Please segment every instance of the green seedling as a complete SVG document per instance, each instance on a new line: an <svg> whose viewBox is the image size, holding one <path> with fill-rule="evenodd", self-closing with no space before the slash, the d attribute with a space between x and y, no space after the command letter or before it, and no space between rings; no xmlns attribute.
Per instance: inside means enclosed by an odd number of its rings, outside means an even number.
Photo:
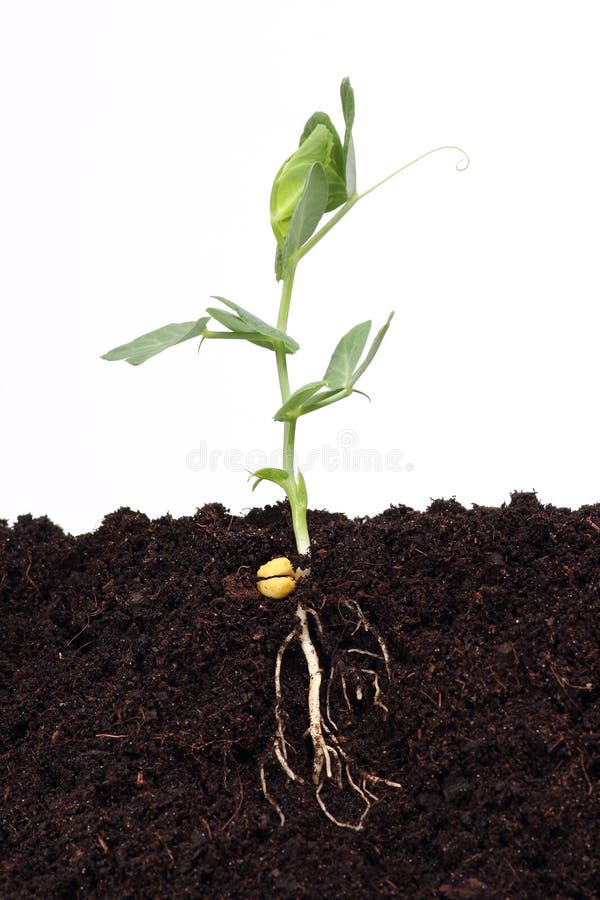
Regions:
<svg viewBox="0 0 600 900"><path fill-rule="evenodd" d="M287 331L294 279L298 264L359 201L395 175L434 152L450 148L464 155L456 169L465 169L469 158L457 147L438 147L414 159L362 193L357 192L353 141L354 95L348 79L342 80L341 97L345 127L343 141L326 113L316 112L305 125L297 150L282 164L273 184L270 206L271 222L276 241L275 274L282 287L278 318L275 327L224 297L213 297L221 305L208 308L198 321L167 325L110 351L103 358L138 365L165 349L191 339L247 341L274 353L282 401L273 418L283 425L283 466L255 470L253 489L262 481L272 481L284 490L289 500L297 549L302 556L310 553L310 539L307 524L307 493L304 478L294 463L297 419L360 392L355 386L377 354L391 322L391 313L368 347L371 321L355 324L338 342L321 377L290 391L287 361L300 347ZM330 821L340 827L359 831L377 798L372 789L383 786L398 789L400 784L367 771L352 757L336 723L335 703L347 716L368 700L386 717L388 711L383 700L381 681L392 677L390 657L384 640L369 622L356 599L340 597L336 602L348 632L345 642L339 634L334 651L328 656L318 650L314 640L315 631L323 637L321 618L298 584L311 570L293 567L287 557L277 557L259 568L257 587L263 598L276 603L296 595L295 626L279 646L275 666L275 729L271 754L290 781L302 784L307 780L300 772L300 753L291 762L291 743L285 732L290 719L284 708L282 669L285 653L294 644L299 644L306 663L308 678L308 727L305 733L313 752L309 772L318 805ZM346 786L363 807L358 816L335 816L331 809L331 791ZM265 761L259 766L262 791L285 825L285 814L267 788ZM212 318L221 328L216 330L208 326Z"/></svg>
<svg viewBox="0 0 600 900"><path fill-rule="evenodd" d="M307 522L307 491L304 477L295 464L296 427L299 418L358 393L356 384L373 360L389 327L393 314L389 315L367 349L371 320L353 326L339 341L322 376L291 391L288 373L288 356L297 352L299 345L287 332L294 280L298 264L357 203L391 178L428 155L443 150L456 150L464 156L456 168L461 171L468 166L468 157L459 147L438 147L410 161L367 190L357 191L354 145L352 132L355 114L354 92L347 77L341 83L341 100L344 123L343 141L328 115L317 111L308 120L301 135L298 149L281 165L272 187L270 203L271 224L276 240L275 274L282 287L277 323L273 326L230 300L217 296L213 298L221 305L207 308L206 315L195 321L167 325L143 335L106 353L102 358L110 361L124 360L136 367L166 349L194 338L206 340L243 340L274 353L282 403L273 418L283 424L283 466L263 468L253 472L253 490L263 481L273 482L283 489L289 501L297 550L302 556L310 552L310 539ZM210 326L212 318L221 328L216 330Z"/></svg>

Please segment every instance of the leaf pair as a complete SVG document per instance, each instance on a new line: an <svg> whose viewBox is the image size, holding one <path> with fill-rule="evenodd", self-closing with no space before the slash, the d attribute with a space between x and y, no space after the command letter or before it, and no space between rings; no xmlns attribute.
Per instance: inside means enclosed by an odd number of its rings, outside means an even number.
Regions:
<svg viewBox="0 0 600 900"><path fill-rule="evenodd" d="M224 304L234 311L234 315L224 310L212 307L207 309L209 315L225 327L229 329L229 333L209 333L205 337L224 337L244 339L259 346L272 350L282 346L287 353L295 353L299 348L298 343L284 332L270 325L233 302L219 296L212 297Z"/></svg>
<svg viewBox="0 0 600 900"><path fill-rule="evenodd" d="M365 348L371 327L371 321L366 321L355 326L341 338L333 353L323 379L305 385L294 392L277 412L273 418L277 421L294 421L300 416L324 407L347 397L355 391L354 385L371 363L377 352L389 327L393 314L392 312L383 327L377 333L363 361L359 364Z"/></svg>
<svg viewBox="0 0 600 900"><path fill-rule="evenodd" d="M272 188L270 206L272 228L277 239L276 274L278 281L285 277L291 258L311 237L324 214L338 208L356 193L356 180L352 128L354 120L354 94L348 78L341 83L341 96L345 127L344 144L327 113L316 112L308 120L301 135L299 147L285 162L277 174Z"/></svg>
<svg viewBox="0 0 600 900"><path fill-rule="evenodd" d="M196 337L208 338L243 339L267 349L274 350L282 346L286 353L295 353L299 348L298 343L281 330L275 328L236 304L222 297L213 297L233 310L233 314L218 308L206 309L210 316L203 317L194 322L170 324L145 334L104 354L102 358L109 361L124 360L133 365L137 366L168 348ZM208 332L206 327L211 317L229 330L225 332Z"/></svg>

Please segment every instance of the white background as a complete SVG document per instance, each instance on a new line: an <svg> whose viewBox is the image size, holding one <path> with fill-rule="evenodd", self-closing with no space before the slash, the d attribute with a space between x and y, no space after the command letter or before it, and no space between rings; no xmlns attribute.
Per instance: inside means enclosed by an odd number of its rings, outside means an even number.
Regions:
<svg viewBox="0 0 600 900"><path fill-rule="evenodd" d="M466 505L508 502L511 490L536 490L542 502L575 507L599 501L598 229L600 144L597 131L600 75L595 2L460 1L242 2L3 0L0 4L0 424L0 517L43 513L74 533L95 528L106 513L126 504L153 516L191 514L205 502L220 500L234 512L280 498L271 484L250 493L242 467L278 449L281 428L270 420L279 403L273 356L237 342L185 343L137 368L98 359L108 349L167 322L195 320L217 292L275 322L278 300L268 208L272 180L314 109L326 109L341 128L338 87L344 75L351 76L358 104L355 131L359 186L363 190L403 163L439 144L459 144L471 154L471 168L457 174L458 155L447 151L428 158L364 201L301 264L288 328L303 348L290 362L292 386L320 377L339 335L366 317L378 328L392 308L397 314L379 355L361 384L373 401L356 396L299 422L300 461L313 449L320 459L306 474L311 505L358 515L377 513L393 502L425 509L432 498L454 496ZM361 449L379 453L378 471L352 473ZM403 453L398 472L385 463L390 450ZM201 448L217 463L202 467Z"/></svg>

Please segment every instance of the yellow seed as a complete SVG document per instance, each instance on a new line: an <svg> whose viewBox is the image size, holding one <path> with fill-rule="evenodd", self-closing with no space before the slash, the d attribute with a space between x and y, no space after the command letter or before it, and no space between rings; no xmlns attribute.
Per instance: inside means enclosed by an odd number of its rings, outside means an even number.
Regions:
<svg viewBox="0 0 600 900"><path fill-rule="evenodd" d="M296 587L296 583L294 578L290 576L273 577L257 582L257 587L260 593L265 597L271 599L282 599L290 595Z"/></svg>
<svg viewBox="0 0 600 900"><path fill-rule="evenodd" d="M288 576L295 577L294 571L289 559L282 557L278 557L261 566L257 572L257 577L262 578L267 578L275 576Z"/></svg>

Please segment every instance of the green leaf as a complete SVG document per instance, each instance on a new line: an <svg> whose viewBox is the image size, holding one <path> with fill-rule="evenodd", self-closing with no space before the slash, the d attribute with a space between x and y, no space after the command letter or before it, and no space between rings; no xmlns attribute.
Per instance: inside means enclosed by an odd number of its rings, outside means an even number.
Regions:
<svg viewBox="0 0 600 900"><path fill-rule="evenodd" d="M293 421L304 413L304 406L320 388L324 386L325 382L321 380L307 384L296 390L275 414L274 417L275 421Z"/></svg>
<svg viewBox="0 0 600 900"><path fill-rule="evenodd" d="M323 379L329 387L335 390L347 388L353 384L353 374L365 347L371 326L371 321L366 321L355 326L342 337L334 351Z"/></svg>
<svg viewBox="0 0 600 900"><path fill-rule="evenodd" d="M324 125L328 130L332 138L332 143L328 160L320 160L324 167L328 182L328 202L325 212L331 211L346 201L345 172L345 156L340 137L329 116L323 112L315 112L306 123L300 141L300 147L307 140L318 125Z"/></svg>
<svg viewBox="0 0 600 900"><path fill-rule="evenodd" d="M346 157L345 173L347 193L348 198L353 197L356 192L356 165L353 139L350 136Z"/></svg>
<svg viewBox="0 0 600 900"><path fill-rule="evenodd" d="M104 354L101 358L110 361L124 360L133 365L140 365L148 359L168 348L193 338L202 336L210 317L203 317L195 322L173 323L147 333L125 344L119 346Z"/></svg>
<svg viewBox="0 0 600 900"><path fill-rule="evenodd" d="M354 93L349 78L344 78L341 84L340 90L343 114L346 127L343 146L344 174L346 185L346 189L347 197L352 197L356 191L356 168L354 146L352 135L352 131L355 115L355 106Z"/></svg>
<svg viewBox="0 0 600 900"><path fill-rule="evenodd" d="M317 163L324 167L329 166L333 149L334 136L324 124L318 124L300 146L283 164L275 177L270 198L270 212L272 229L279 245L283 243L289 228L293 214L305 190L307 178L312 167ZM329 186L326 187L323 212L328 202ZM343 172L338 176L343 179Z"/></svg>
<svg viewBox="0 0 600 900"><path fill-rule="evenodd" d="M367 355L364 360L354 373L352 379L352 384L353 386L371 363L377 352L389 327L394 314L394 312L391 312L386 322L378 332L372 343Z"/></svg>
<svg viewBox="0 0 600 900"><path fill-rule="evenodd" d="M299 348L298 343L284 332L270 325L255 315L229 300L221 296L213 295L213 299L220 301L234 311L238 315L233 315L225 310L212 307L207 309L208 313L217 321L232 332L242 335L248 334L253 336L246 338L251 342L273 350L277 345L282 344L288 353L295 353ZM265 340L257 339L260 334Z"/></svg>
<svg viewBox="0 0 600 900"><path fill-rule="evenodd" d="M301 416L337 402L349 396L354 392L363 393L354 389L354 384L373 360L389 327L393 314L391 313L387 321L377 334L362 364L358 364L366 345L372 322L367 321L354 326L339 342L332 356L324 378L304 385L293 393L275 414L274 419L278 421L294 421Z"/></svg>
<svg viewBox="0 0 600 900"><path fill-rule="evenodd" d="M340 91L343 114L346 127L346 138L353 127L355 116L355 101L354 92L348 77L346 77L341 81Z"/></svg>
<svg viewBox="0 0 600 900"><path fill-rule="evenodd" d="M260 482L266 480L270 481L280 486L287 492L290 476L285 470L271 467L263 468L251 473L251 477L255 477L256 481L252 486L252 491L254 491Z"/></svg>
<svg viewBox="0 0 600 900"><path fill-rule="evenodd" d="M233 332L240 333L254 333L255 329L242 321L239 317L219 308L208 307L207 312L219 323Z"/></svg>
<svg viewBox="0 0 600 900"><path fill-rule="evenodd" d="M282 266L284 274L290 257L311 237L324 213L327 204L328 192L327 179L323 168L320 163L314 163L308 173L303 192L294 210L282 249Z"/></svg>
<svg viewBox="0 0 600 900"><path fill-rule="evenodd" d="M308 501L306 483L304 477L301 471L298 471L297 478L297 492L296 497L298 505L302 507L306 508Z"/></svg>

